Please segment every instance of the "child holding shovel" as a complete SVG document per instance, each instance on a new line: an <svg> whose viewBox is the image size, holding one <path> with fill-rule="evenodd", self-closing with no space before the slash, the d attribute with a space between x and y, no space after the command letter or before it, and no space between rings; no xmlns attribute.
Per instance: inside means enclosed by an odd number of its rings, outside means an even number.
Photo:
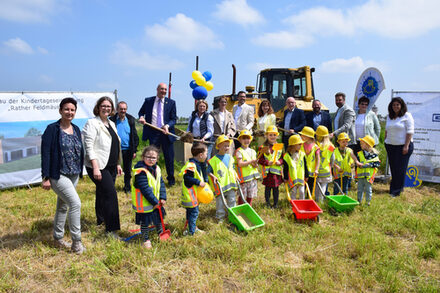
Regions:
<svg viewBox="0 0 440 293"><path fill-rule="evenodd" d="M357 197L360 204L363 198L363 194L365 193L366 203L369 207L371 201L372 193L372 184L373 184L375 175L380 165L380 161L378 155L378 151L374 148L375 142L374 138L368 135L367 134L364 138L360 138L361 151L357 153L360 163L358 168L356 168L356 178L358 178L358 188Z"/></svg>
<svg viewBox="0 0 440 293"><path fill-rule="evenodd" d="M161 171L157 164L157 162L159 155L159 150L153 146L147 146L142 153L142 160L136 163L135 167L133 169L134 184L132 186L132 204L133 208L136 212L136 224L140 225L142 235L144 239L143 246L147 249L151 249L152 245L149 236L148 227L152 222L154 225L158 234L162 233L161 221L158 208L160 208L163 214L165 212L162 206L166 203L166 191L164 182L161 175Z"/></svg>
<svg viewBox="0 0 440 293"><path fill-rule="evenodd" d="M232 140L225 135L220 135L216 141L216 148L219 152L208 161L208 171L211 187L214 191L216 198L216 217L219 223L223 222L227 212L221 197L221 190L229 207L234 207L236 202L235 196L237 188L236 180L237 176L236 172L234 169L234 160L232 156L228 154L228 153Z"/></svg>
<svg viewBox="0 0 440 293"><path fill-rule="evenodd" d="M265 133L266 141L259 148L259 157L258 162L262 167L263 182L262 183L265 187L265 194L266 206L269 208L277 208L279 196L279 187L284 181L282 175L282 167L283 163L282 154L282 149L274 148L277 143L277 139L279 134L277 128L274 126L268 126ZM273 194L273 205L270 204L270 199L271 191Z"/></svg>
<svg viewBox="0 0 440 293"><path fill-rule="evenodd" d="M301 149L305 154L306 161L307 165L307 169L309 177L307 180L308 185L310 190L312 190L312 197L316 196L315 195L315 181L318 174L320 163L320 150L316 143L314 138L315 136L315 132L312 127L305 126L299 134L304 142Z"/></svg>
<svg viewBox="0 0 440 293"><path fill-rule="evenodd" d="M301 151L301 147L304 142L298 134L291 136L288 141L288 145L287 150L283 157L284 163L284 179L290 189L290 197L293 199L296 199L298 194L299 199L305 199L305 179L307 176L307 168L306 164L305 153ZM289 190L285 191L289 192Z"/></svg>
<svg viewBox="0 0 440 293"><path fill-rule="evenodd" d="M334 183L334 194L338 194L340 191L335 184L338 184L342 190L345 195L348 191L348 186L349 180L352 176L352 162L359 164L357 158L353 153L352 149L347 147L350 140L349 136L344 131L338 135L337 140L339 146L335 149L334 154L334 159L335 159L333 167Z"/></svg>
<svg viewBox="0 0 440 293"><path fill-rule="evenodd" d="M258 192L257 181L260 177L258 169L257 156L255 150L248 148L253 138L249 130L245 129L240 132L238 139L241 144L241 147L238 148L235 153L236 163L237 161L236 168L239 179L241 189L245 198L249 205L252 205L252 199L256 197ZM241 197L239 195L238 200L239 205L244 203Z"/></svg>

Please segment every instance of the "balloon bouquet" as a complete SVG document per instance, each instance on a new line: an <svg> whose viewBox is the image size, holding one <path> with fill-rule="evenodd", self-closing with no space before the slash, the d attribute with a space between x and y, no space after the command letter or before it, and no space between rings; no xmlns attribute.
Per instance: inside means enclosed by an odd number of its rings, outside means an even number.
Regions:
<svg viewBox="0 0 440 293"><path fill-rule="evenodd" d="M212 76L211 72L207 71L206 71L202 74L200 71L196 70L192 72L192 76L193 80L190 82L190 86L193 91L192 90L192 95L195 100L205 99L208 95L208 91L212 90L214 86L212 82L210 81L212 77Z"/></svg>

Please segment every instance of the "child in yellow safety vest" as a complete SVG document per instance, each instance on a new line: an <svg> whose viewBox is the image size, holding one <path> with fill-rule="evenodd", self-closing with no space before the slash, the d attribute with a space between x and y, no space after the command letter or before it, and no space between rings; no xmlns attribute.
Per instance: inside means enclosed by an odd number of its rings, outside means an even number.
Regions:
<svg viewBox="0 0 440 293"><path fill-rule="evenodd" d="M206 165L207 153L207 146L202 143L194 143L191 149L191 151L193 158L190 158L188 162L184 165L179 174L179 176L183 177L182 186L181 204L186 210L186 220L189 228L183 232L183 235L194 235L194 233L199 233L204 232L197 228L196 224L199 213L198 190L197 186L203 187L207 184L208 178Z"/></svg>
<svg viewBox="0 0 440 293"><path fill-rule="evenodd" d="M211 188L213 189L216 197L216 217L220 223L222 222L227 212L222 200L220 193L220 188L221 188L227 204L229 208L234 207L236 203L235 195L237 188L237 175L234 166L234 160L232 156L228 154L232 140L225 135L220 135L216 141L216 148L219 152L208 161L208 171Z"/></svg>
<svg viewBox="0 0 440 293"><path fill-rule="evenodd" d="M349 136L344 131L338 135L337 140L339 146L335 149L334 154L334 158L333 173L335 185L334 186L334 194L340 194L340 189L336 185L337 183L345 195L348 191L348 186L349 180L352 176L352 166L354 162L359 163L351 148L347 147L350 140Z"/></svg>
<svg viewBox="0 0 440 293"><path fill-rule="evenodd" d="M162 206L165 204L166 198L166 191L164 182L161 175L161 171L157 164L157 162L159 155L159 150L153 146L147 146L142 153L142 160L136 163L135 167L133 168L134 182L132 186L132 206L136 213L136 224L140 225L142 235L144 239L143 246L148 249L152 248L151 242L149 239L148 226L153 223L158 234L162 232L161 222L158 209L161 208L164 215L165 211Z"/></svg>
<svg viewBox="0 0 440 293"><path fill-rule="evenodd" d="M248 203L252 206L252 199L257 197L258 188L257 184L257 180L260 176L259 172L257 168L258 167L257 158L255 150L251 149L249 146L253 138L249 130L245 129L239 133L238 139L242 146L235 151L236 167L237 172L239 179L240 185L243 195ZM238 204L244 204L242 199L239 195L238 200Z"/></svg>
<svg viewBox="0 0 440 293"><path fill-rule="evenodd" d="M356 169L356 177L358 180L358 190L357 195L359 203L361 203L363 198L363 194L365 193L366 201L367 205L370 205L372 194L372 185L374 181L374 178L380 164L377 150L374 148L375 142L374 138L368 135L367 134L364 138L360 138L360 144L362 150L357 153L360 164Z"/></svg>
<svg viewBox="0 0 440 293"><path fill-rule="evenodd" d="M299 199L305 199L305 181L308 176L308 173L306 164L305 153L301 149L301 147L304 142L299 135L293 135L289 138L288 143L287 152L283 155L284 164L284 168L283 172L285 181L290 189L290 195L292 199L296 199L298 194Z"/></svg>
<svg viewBox="0 0 440 293"><path fill-rule="evenodd" d="M320 150L318 146L315 142L315 132L312 127L305 126L299 134L304 142L301 149L305 154L306 161L307 165L308 176L307 183L311 192L313 192L314 188L314 181L318 175L320 163Z"/></svg>
<svg viewBox="0 0 440 293"><path fill-rule="evenodd" d="M327 190L328 185L332 180L331 167L334 162L334 153L335 147L331 142L329 137L329 133L327 127L320 125L316 130L316 136L317 144L320 149L320 162L317 181L321 188L317 188L315 195L315 201L322 201L327 194ZM324 192L325 194L321 193Z"/></svg>
<svg viewBox="0 0 440 293"><path fill-rule="evenodd" d="M263 181L262 183L265 187L265 196L266 206L269 208L277 208L279 197L279 187L284 181L282 175L282 167L283 163L282 154L282 150L274 150L273 147L277 140L279 134L277 128L277 127L271 125L267 127L265 134L267 140L259 148L258 152L259 156L258 162L262 167L262 171ZM273 205L270 204L270 199L271 191L273 194Z"/></svg>

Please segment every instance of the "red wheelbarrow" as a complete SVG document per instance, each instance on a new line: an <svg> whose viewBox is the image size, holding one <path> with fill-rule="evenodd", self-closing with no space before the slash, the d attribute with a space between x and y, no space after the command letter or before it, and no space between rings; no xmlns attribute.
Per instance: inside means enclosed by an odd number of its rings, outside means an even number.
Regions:
<svg viewBox="0 0 440 293"><path fill-rule="evenodd" d="M309 199L299 200L291 200L290 194L288 186L286 181L285 185L287 197L292 207L293 215L295 221L300 221L311 220L319 223L319 216L323 211L311 197L310 191L307 183L305 184L307 192Z"/></svg>

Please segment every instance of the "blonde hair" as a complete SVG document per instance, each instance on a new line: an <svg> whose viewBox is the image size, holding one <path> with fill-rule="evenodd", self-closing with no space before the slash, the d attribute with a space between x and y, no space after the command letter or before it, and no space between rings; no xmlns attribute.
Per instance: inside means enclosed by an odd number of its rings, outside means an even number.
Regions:
<svg viewBox="0 0 440 293"><path fill-rule="evenodd" d="M365 144L368 148L366 151L376 154L379 154L378 150L377 150L373 147L372 147L368 144L362 141L361 140L361 145L362 143ZM363 151L362 147L361 148Z"/></svg>
<svg viewBox="0 0 440 293"><path fill-rule="evenodd" d="M319 136L315 137L317 138L316 140L323 146L325 146L331 144L331 142L329 136Z"/></svg>

